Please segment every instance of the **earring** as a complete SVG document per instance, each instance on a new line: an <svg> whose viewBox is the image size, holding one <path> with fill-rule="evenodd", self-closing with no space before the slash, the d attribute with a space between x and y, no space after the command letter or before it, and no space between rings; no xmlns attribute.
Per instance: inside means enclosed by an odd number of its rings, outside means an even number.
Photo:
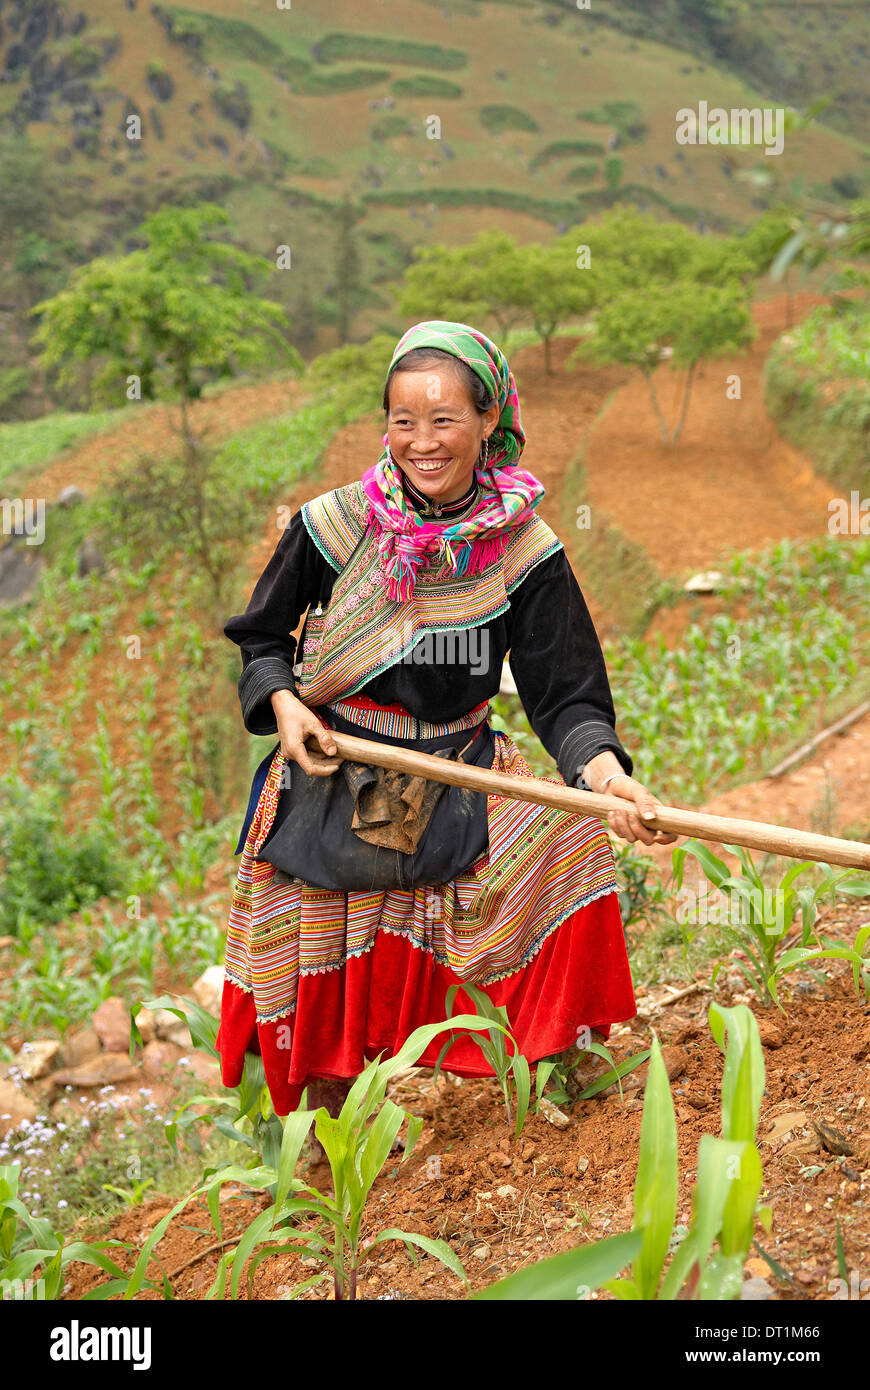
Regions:
<svg viewBox="0 0 870 1390"><path fill-rule="evenodd" d="M489 439L487 435L484 439L484 449L483 458L480 466L485 470L487 466L489 447Z"/></svg>

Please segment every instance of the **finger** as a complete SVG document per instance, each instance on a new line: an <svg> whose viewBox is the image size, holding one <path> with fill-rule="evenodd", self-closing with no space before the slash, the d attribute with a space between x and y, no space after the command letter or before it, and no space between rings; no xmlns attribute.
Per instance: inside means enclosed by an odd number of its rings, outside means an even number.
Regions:
<svg viewBox="0 0 870 1390"><path fill-rule="evenodd" d="M631 829L628 819L624 813L610 812L609 817L610 826L615 834L620 838L632 842L637 838Z"/></svg>
<svg viewBox="0 0 870 1390"><path fill-rule="evenodd" d="M316 727L311 726L306 729L304 740L305 754L313 771L320 775L329 775L337 769L343 760L337 753L331 731L318 724ZM324 744L327 745L328 751L324 751Z"/></svg>
<svg viewBox="0 0 870 1390"><path fill-rule="evenodd" d="M657 804L651 795L643 789L640 789L635 799L635 803L640 817L645 821L654 819L656 814Z"/></svg>
<svg viewBox="0 0 870 1390"><path fill-rule="evenodd" d="M644 825L637 815L628 813L613 813L616 819L617 827L617 833L623 838L632 843L639 841L645 844L650 845L656 842L657 833Z"/></svg>
<svg viewBox="0 0 870 1390"><path fill-rule="evenodd" d="M299 740L288 744L288 755L305 772L309 775L325 775L330 771L334 771L338 765L327 766L325 761L316 764L307 751L303 742Z"/></svg>
<svg viewBox="0 0 870 1390"><path fill-rule="evenodd" d="M336 756L337 748L331 730L324 727L319 721L315 720L310 724L305 726L306 735L313 735L317 740L323 753L332 757Z"/></svg>

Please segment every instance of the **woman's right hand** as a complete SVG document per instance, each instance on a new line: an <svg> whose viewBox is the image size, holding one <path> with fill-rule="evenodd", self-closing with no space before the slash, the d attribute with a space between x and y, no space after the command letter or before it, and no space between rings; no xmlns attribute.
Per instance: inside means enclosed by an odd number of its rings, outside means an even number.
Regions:
<svg viewBox="0 0 870 1390"><path fill-rule="evenodd" d="M280 742L280 750L285 759L295 761L308 775L327 776L336 771L343 760L337 756L337 749L330 729L324 726L313 712L287 689L272 693L271 701L276 717ZM312 758L305 746L305 739L311 737L318 741L321 753Z"/></svg>

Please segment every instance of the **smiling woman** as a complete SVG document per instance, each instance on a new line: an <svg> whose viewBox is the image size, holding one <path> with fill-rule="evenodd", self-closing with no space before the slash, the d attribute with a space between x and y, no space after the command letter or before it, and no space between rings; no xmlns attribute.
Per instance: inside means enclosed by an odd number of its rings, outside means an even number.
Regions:
<svg viewBox="0 0 870 1390"><path fill-rule="evenodd" d="M395 349L386 380L384 452L359 481L314 498L290 521L247 606L224 630L243 652L239 692L246 729L280 737L257 771L237 849L241 856L230 913L219 1046L225 1085L239 1084L246 1049L260 1052L277 1114L296 1109L307 1085L309 1104L336 1111L352 1079L377 1053L395 1054L418 1025L444 1020L447 990L458 985L457 1006L474 1011L461 985L475 984L506 1009L518 1044L530 1063L568 1048L635 1014L610 841L599 819L429 782L388 781L382 771L337 759L333 729L525 777L532 775L514 742L489 723L489 702L498 692L507 650L523 707L566 783L609 789L626 800L610 824L625 839L668 842L676 838L645 828L641 817L656 803L631 776L632 760L619 741L603 655L586 604L557 535L534 513L544 486L518 464L525 442L514 379L503 352L477 328L449 321L427 321L407 330ZM493 1074L474 1043L460 1035L446 1056L444 1067L466 1077ZM292 630L308 608L298 661ZM474 634L474 643L431 639ZM438 1042L419 1059L433 1066Z"/></svg>

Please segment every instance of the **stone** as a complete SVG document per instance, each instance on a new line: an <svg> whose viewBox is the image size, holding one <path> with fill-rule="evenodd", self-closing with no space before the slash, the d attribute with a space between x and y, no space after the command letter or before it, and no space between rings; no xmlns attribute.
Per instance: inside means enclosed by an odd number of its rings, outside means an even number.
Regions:
<svg viewBox="0 0 870 1390"><path fill-rule="evenodd" d="M567 1129L571 1123L570 1117L562 1111L545 1097L541 1097L539 1104L539 1111L547 1121L549 1123L559 1130Z"/></svg>
<svg viewBox="0 0 870 1390"><path fill-rule="evenodd" d="M768 1301L775 1297L773 1286L765 1279L757 1276L744 1281L741 1287L740 1297L742 1301Z"/></svg>
<svg viewBox="0 0 870 1390"><path fill-rule="evenodd" d="M791 1134L794 1129L804 1127L807 1123L807 1116L804 1110L789 1110L779 1115L775 1118L769 1133L765 1136L766 1142L773 1143Z"/></svg>
<svg viewBox="0 0 870 1390"><path fill-rule="evenodd" d="M220 1016L225 974L223 966L215 965L207 968L201 977L195 982L190 991L190 995L204 1009L215 1017Z"/></svg>
<svg viewBox="0 0 870 1390"><path fill-rule="evenodd" d="M24 1081L40 1079L48 1074L61 1051L61 1043L55 1039L37 1039L25 1043L16 1056L14 1063Z"/></svg>
<svg viewBox="0 0 870 1390"><path fill-rule="evenodd" d="M102 1049L108 1053L119 1053L129 1049L130 1035L130 1015L128 1007L124 999L118 996L112 996L102 1002L95 1011L92 1017L92 1025L98 1035Z"/></svg>
<svg viewBox="0 0 870 1390"><path fill-rule="evenodd" d="M684 591L690 593L710 594L715 592L722 582L723 576L721 572L714 570L698 573L691 577L684 585Z"/></svg>
<svg viewBox="0 0 870 1390"><path fill-rule="evenodd" d="M690 1092L685 1095L685 1103L696 1110L703 1110L709 1107L711 1103L710 1097L703 1093L699 1092Z"/></svg>
<svg viewBox="0 0 870 1390"><path fill-rule="evenodd" d="M135 1016L136 1024L142 1037L143 1046L154 1040L156 1036L155 1017L154 1012L146 1008L142 1008Z"/></svg>
<svg viewBox="0 0 870 1390"><path fill-rule="evenodd" d="M488 1260L491 1256L491 1248L486 1244L481 1244L471 1251L471 1257L481 1262Z"/></svg>
<svg viewBox="0 0 870 1390"><path fill-rule="evenodd" d="M81 542L76 555L76 571L79 578L83 578L92 573L98 573L104 571L107 567L107 562L102 551L93 538L86 536Z"/></svg>
<svg viewBox="0 0 870 1390"><path fill-rule="evenodd" d="M155 1039L146 1045L143 1052L143 1069L149 1076L156 1077L170 1068L174 1068L183 1051L179 1045L165 1039L161 1040Z"/></svg>
<svg viewBox="0 0 870 1390"><path fill-rule="evenodd" d="M579 1175L585 1174L590 1166L590 1162L589 1158L585 1156L581 1156L577 1161L577 1171Z"/></svg>
<svg viewBox="0 0 870 1390"><path fill-rule="evenodd" d="M155 1031L157 1039L170 1041L177 1044L190 1046L190 1032L187 1023L169 1010L161 1009L156 1012L154 1016Z"/></svg>
<svg viewBox="0 0 870 1390"><path fill-rule="evenodd" d="M96 1031L91 1025L67 1034L62 1051L62 1062L65 1067L76 1067L96 1057L101 1051L100 1040Z"/></svg>
<svg viewBox="0 0 870 1390"><path fill-rule="evenodd" d="M19 1126L23 1120L30 1122L36 1119L37 1108L33 1101L11 1081L0 1078L0 1138Z"/></svg>
<svg viewBox="0 0 870 1390"><path fill-rule="evenodd" d="M130 1060L128 1054L121 1052L105 1052L77 1067L62 1069L52 1074L51 1080L54 1087L72 1086L79 1088L94 1088L132 1079L137 1076L137 1067Z"/></svg>
<svg viewBox="0 0 870 1390"><path fill-rule="evenodd" d="M662 1056L669 1082L684 1073L688 1064L688 1054L683 1046L669 1045L662 1048ZM647 1061L634 1071L622 1078L622 1089L625 1094L640 1090L645 1086L648 1072L649 1062ZM619 1096L619 1086L614 1082L603 1094L608 1097Z"/></svg>
<svg viewBox="0 0 870 1390"><path fill-rule="evenodd" d="M64 487L58 495L57 500L57 504L62 507L70 507L86 500L85 494L77 485L71 484Z"/></svg>
<svg viewBox="0 0 870 1390"><path fill-rule="evenodd" d="M506 1184L496 1189L496 1195L504 1200L516 1202L520 1195L519 1189L509 1184Z"/></svg>

